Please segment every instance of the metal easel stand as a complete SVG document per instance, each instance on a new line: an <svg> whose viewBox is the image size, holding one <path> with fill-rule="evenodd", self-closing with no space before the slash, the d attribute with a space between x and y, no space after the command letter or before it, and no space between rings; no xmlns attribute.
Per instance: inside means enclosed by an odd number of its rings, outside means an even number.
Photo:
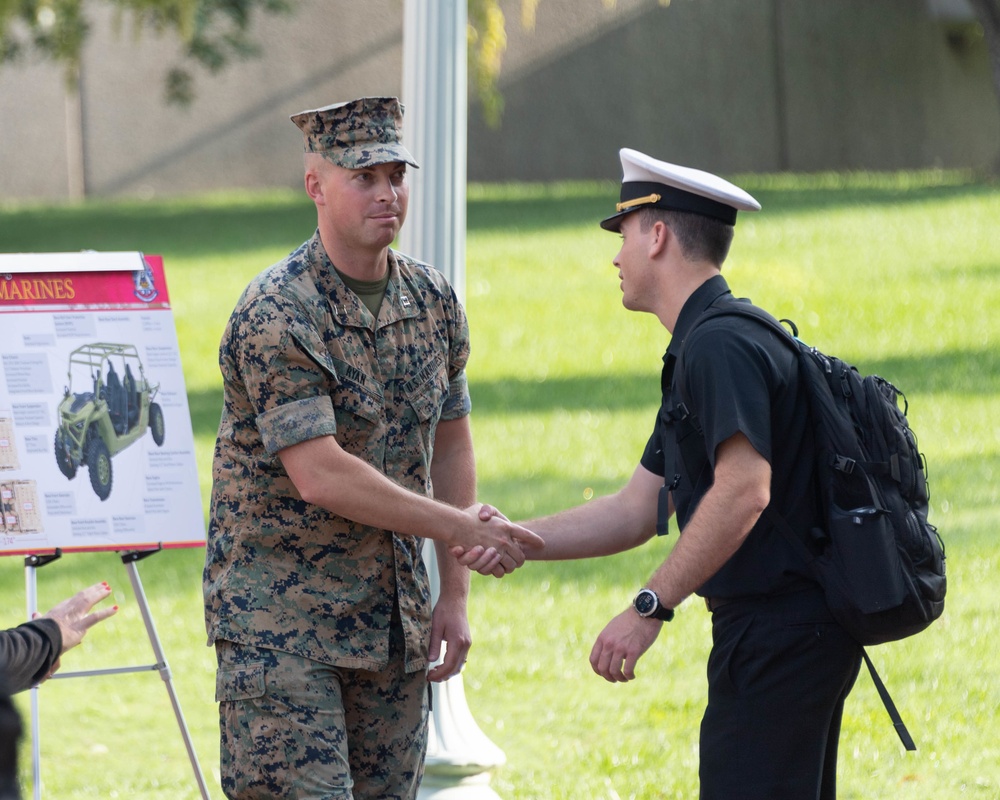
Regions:
<svg viewBox="0 0 1000 800"><path fill-rule="evenodd" d="M158 549L121 553L121 559L126 568L146 629L156 662L150 665L110 668L72 672L60 672L53 676L52 680L91 676L153 671L158 671L166 687L194 774L203 800L211 800L172 681L170 668L166 661L137 569L137 562L161 550ZM38 686L31 688L32 760L34 799L41 800L39 719L38 708ZM29 620L37 609L37 590L36 569L61 557L61 551L57 549L52 555L33 556L25 557L28 611Z"/></svg>

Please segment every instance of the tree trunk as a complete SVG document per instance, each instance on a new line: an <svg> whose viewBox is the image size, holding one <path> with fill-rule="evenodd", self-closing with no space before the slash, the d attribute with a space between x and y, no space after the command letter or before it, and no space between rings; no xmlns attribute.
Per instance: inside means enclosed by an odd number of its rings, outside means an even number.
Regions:
<svg viewBox="0 0 1000 800"><path fill-rule="evenodd" d="M969 0L983 29L991 66L991 71L994 90L997 96L998 104L1000 104L1000 0ZM998 153L993 172L1000 174L1000 153Z"/></svg>

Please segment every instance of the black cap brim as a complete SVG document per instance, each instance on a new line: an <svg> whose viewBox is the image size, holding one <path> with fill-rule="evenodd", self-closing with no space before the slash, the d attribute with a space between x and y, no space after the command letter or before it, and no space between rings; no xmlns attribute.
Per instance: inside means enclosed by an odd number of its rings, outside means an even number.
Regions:
<svg viewBox="0 0 1000 800"><path fill-rule="evenodd" d="M613 232L619 232L622 218L629 213L646 208L657 208L698 214L716 219L730 225L734 225L736 221L737 209L730 205L675 187L660 183L640 181L622 182L617 213L602 220L600 225L603 229Z"/></svg>

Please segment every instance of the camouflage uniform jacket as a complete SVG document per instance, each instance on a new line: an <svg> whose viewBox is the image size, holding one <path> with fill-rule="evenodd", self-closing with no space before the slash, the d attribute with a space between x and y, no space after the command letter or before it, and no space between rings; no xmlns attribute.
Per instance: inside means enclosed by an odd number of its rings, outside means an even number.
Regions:
<svg viewBox="0 0 1000 800"><path fill-rule="evenodd" d="M429 581L421 556L422 539L358 524L301 500L276 454L282 448L325 435L334 435L340 446L411 491L432 495L430 468L436 424L467 415L471 407L464 371L469 351L468 320L452 288L438 271L390 250L390 277L377 322L335 272L317 234L286 259L260 274L241 296L222 339L219 356L226 394L214 458L212 499L204 582L208 637L281 650L340 667L376 670L387 664L390 619L397 602L405 634L407 671L426 668L431 614Z"/></svg>

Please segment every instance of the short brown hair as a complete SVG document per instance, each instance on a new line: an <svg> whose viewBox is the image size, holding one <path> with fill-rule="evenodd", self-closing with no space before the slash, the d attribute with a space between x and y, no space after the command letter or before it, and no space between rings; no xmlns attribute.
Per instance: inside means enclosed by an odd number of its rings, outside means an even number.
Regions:
<svg viewBox="0 0 1000 800"><path fill-rule="evenodd" d="M734 226L713 218L699 214L655 208L645 208L637 211L642 232L648 232L656 221L661 221L671 228L678 241L685 256L690 259L708 261L716 266L721 267L727 256L733 240L735 231Z"/></svg>

